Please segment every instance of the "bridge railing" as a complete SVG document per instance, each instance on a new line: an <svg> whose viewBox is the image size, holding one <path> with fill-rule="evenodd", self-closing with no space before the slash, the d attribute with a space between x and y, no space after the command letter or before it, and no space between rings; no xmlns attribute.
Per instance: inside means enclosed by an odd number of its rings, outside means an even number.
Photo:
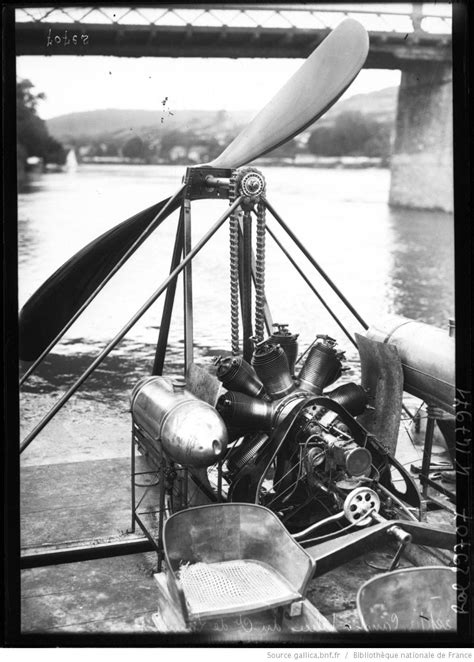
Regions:
<svg viewBox="0 0 474 662"><path fill-rule="evenodd" d="M447 35L451 33L451 18L450 5L446 3L424 6L419 2L411 5L403 4L358 5L354 4L316 5L254 4L250 6L240 5L171 4L167 7L114 7L16 8L16 22L21 23L76 24L104 24L122 26L177 26L269 29L280 28L292 30L332 29L346 16L356 18L370 31L381 33L418 33Z"/></svg>

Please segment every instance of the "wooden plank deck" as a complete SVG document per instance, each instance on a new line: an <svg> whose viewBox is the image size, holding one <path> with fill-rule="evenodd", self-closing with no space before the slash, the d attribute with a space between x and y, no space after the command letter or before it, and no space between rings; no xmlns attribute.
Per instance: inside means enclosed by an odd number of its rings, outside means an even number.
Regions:
<svg viewBox="0 0 474 662"><path fill-rule="evenodd" d="M22 629L24 633L157 633L156 621L153 617L158 608L158 589L153 577L156 570L156 553L149 553L22 570ZM99 460L23 467L21 474L21 506L22 546L29 551L88 541L118 541L131 537L128 531L131 521L130 496L130 468L128 459L121 457ZM307 596L311 604L340 633L362 630L356 609L356 595L361 583L379 573L367 565L366 560L388 566L394 547L389 543L362 558L356 559L312 581ZM436 510L430 516L437 525L448 525L450 514ZM268 628L268 640L279 639L278 633ZM139 469L147 470L144 457L137 457ZM404 558L403 565L410 565L410 561ZM140 530L132 536L142 537ZM413 563L418 564L416 554Z"/></svg>

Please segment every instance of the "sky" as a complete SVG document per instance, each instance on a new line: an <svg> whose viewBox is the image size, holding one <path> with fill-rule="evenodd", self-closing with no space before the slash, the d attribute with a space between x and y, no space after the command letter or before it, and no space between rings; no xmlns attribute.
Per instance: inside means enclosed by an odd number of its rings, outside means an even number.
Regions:
<svg viewBox="0 0 474 662"><path fill-rule="evenodd" d="M67 113L108 108L162 110L162 101L167 97L166 106L171 110L199 109L208 110L258 110L271 98L302 63L300 59L156 58L123 58L99 56L80 57L70 56L24 56L16 58L17 77L30 79L38 92L44 92L47 98L38 106L38 113L44 120ZM344 96L368 92L399 84L400 71L362 70Z"/></svg>

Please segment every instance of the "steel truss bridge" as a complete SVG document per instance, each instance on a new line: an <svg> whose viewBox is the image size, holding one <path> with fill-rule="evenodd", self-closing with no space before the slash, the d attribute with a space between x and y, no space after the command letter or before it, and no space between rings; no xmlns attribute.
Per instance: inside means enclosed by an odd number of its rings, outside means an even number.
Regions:
<svg viewBox="0 0 474 662"><path fill-rule="evenodd" d="M420 4L407 3L398 5L386 3L377 5L277 4L268 5L190 4L160 6L108 7L20 8L16 10L16 55L101 55L125 57L232 57L305 58L345 16L354 17L366 27L370 34L370 51L365 68L410 69L412 62L449 62L451 58L451 21L448 4L435 5L432 10Z"/></svg>

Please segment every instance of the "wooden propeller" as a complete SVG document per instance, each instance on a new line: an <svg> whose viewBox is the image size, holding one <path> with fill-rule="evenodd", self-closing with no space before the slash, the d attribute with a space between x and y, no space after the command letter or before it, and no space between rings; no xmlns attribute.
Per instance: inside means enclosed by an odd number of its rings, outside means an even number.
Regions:
<svg viewBox="0 0 474 662"><path fill-rule="evenodd" d="M223 168L237 168L267 153L295 136L313 123L332 106L352 82L362 67L367 56L369 44L367 31L361 24L352 19L346 19L318 46L289 80L222 153L208 165Z"/></svg>
<svg viewBox="0 0 474 662"><path fill-rule="evenodd" d="M206 165L223 168L237 168L267 153L304 130L330 108L351 83L363 66L368 50L368 36L366 31L356 20L346 19L322 42L274 97L215 160ZM179 207L182 197L182 188L172 199L168 198L124 221L91 242L59 268L30 298L21 310L19 324L19 354L22 361L34 361L39 357L85 303L92 299L101 282L112 274L120 261L124 262L132 246L139 243L173 211ZM156 216L162 209L164 214L157 221Z"/></svg>

